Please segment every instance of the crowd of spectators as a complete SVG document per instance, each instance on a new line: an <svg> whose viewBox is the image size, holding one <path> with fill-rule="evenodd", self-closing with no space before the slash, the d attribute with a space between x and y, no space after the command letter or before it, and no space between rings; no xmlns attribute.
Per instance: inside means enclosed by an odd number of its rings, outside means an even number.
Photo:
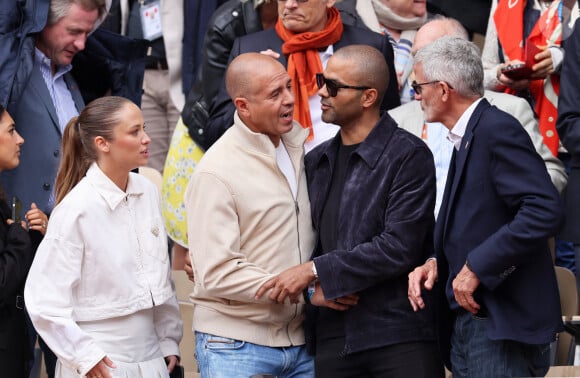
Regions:
<svg viewBox="0 0 580 378"><path fill-rule="evenodd" d="M49 377L111 377L115 368L143 378L172 372L181 357L176 349L182 334L169 268L186 271L195 288L192 294L195 332L202 377L232 376L227 358L241 359L244 365L236 373L287 376L401 376L420 359L415 376L440 376L444 365L460 378L490 374L543 375L548 370L549 344L562 329L556 282L550 260L575 272L580 293L579 138L580 11L576 0L211 0L6 0L0 6L0 337L0 370L14 377L28 377L38 364L33 351L40 344ZM255 356L283 350L295 355L293 370L267 364ZM159 194L134 174L147 165L163 175ZM129 335L121 349L123 332L136 333L137 324L154 337ZM229 349L225 360L212 360L212 348ZM400 353L408 353L401 368L388 362ZM533 298L542 300L543 311L534 311ZM495 369L507 355L505 370ZM77 192L92 198L80 202Z"/></svg>

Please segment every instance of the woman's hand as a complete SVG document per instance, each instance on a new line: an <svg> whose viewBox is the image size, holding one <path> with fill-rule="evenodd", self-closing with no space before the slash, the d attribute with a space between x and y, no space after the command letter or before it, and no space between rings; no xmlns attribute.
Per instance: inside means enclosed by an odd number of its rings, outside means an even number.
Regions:
<svg viewBox="0 0 580 378"><path fill-rule="evenodd" d="M41 232L43 236L45 236L48 223L48 218L46 214L40 210L34 202L33 202L30 209L25 213L25 218L28 223L30 229L35 230Z"/></svg>
<svg viewBox="0 0 580 378"><path fill-rule="evenodd" d="M101 360L86 374L86 378L112 378L109 372L109 368L116 368L115 364L106 356Z"/></svg>
<svg viewBox="0 0 580 378"><path fill-rule="evenodd" d="M172 355L168 356L166 356L165 359L167 366L168 372L171 373L172 373L173 369L177 366L178 362L179 361L178 356Z"/></svg>

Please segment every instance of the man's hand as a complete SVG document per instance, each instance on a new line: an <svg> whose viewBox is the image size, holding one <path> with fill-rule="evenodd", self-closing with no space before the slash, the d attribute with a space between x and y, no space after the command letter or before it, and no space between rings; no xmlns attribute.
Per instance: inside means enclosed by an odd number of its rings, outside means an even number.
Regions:
<svg viewBox="0 0 580 378"><path fill-rule="evenodd" d="M435 259L428 259L423 265L416 268L408 275L408 299L414 311L426 308L421 293L422 289L431 290L438 277L437 267L437 263Z"/></svg>
<svg viewBox="0 0 580 378"><path fill-rule="evenodd" d="M318 282L315 287L315 292L310 300L313 305L321 307L327 307L339 311L345 311L358 304L359 295L353 294L331 300L326 300L322 288Z"/></svg>
<svg viewBox="0 0 580 378"><path fill-rule="evenodd" d="M283 303L286 298L290 298L291 303L298 303L304 289L308 287L309 283L315 279L312 269L313 261L309 261L309 262L289 268L278 275L269 280L260 287L255 297L258 300L264 295L266 291L271 290L269 297L272 301L279 303Z"/></svg>
<svg viewBox="0 0 580 378"><path fill-rule="evenodd" d="M530 79L522 79L518 80L512 79L507 76L501 72L502 68L503 68L509 65L515 65L524 63L518 60L509 61L504 63L497 66L497 72L496 77L499 83L512 89L516 91L520 91L529 88L531 81Z"/></svg>
<svg viewBox="0 0 580 378"><path fill-rule="evenodd" d="M189 253L187 253L185 257L184 271L185 271L188 277L191 282L195 282L194 280L194 276L192 264L191 259Z"/></svg>
<svg viewBox="0 0 580 378"><path fill-rule="evenodd" d="M471 313L475 314L480 310L480 305L474 300L473 295L480 283L480 281L474 273L465 264L452 283L452 286L457 303L463 308Z"/></svg>

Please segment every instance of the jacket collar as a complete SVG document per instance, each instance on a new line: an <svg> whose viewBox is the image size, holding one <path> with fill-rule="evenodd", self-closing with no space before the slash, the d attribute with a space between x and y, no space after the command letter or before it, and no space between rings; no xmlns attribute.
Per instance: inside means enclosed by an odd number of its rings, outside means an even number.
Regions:
<svg viewBox="0 0 580 378"><path fill-rule="evenodd" d="M122 191L117 185L112 182L98 166L97 163L93 163L89 168L86 174L86 178L98 194L103 198L110 208L111 210L115 210L120 203L125 199L132 196L137 197L141 196L143 193L143 189L137 186L135 180L134 173L130 173L126 192Z"/></svg>
<svg viewBox="0 0 580 378"><path fill-rule="evenodd" d="M235 139L241 144L242 148L256 153L269 155L275 158L276 156L276 148L268 136L260 133L255 133L248 128L239 117L237 110L234 115L234 124L231 131L236 135ZM292 131L282 135L282 140L289 151L291 150L298 149L303 150L303 147L310 130L302 128L298 122L294 121Z"/></svg>
<svg viewBox="0 0 580 378"><path fill-rule="evenodd" d="M391 138L394 132L397 128L397 124L390 116L387 112L384 112L379 120L373 129L366 138L353 153L359 155L362 160L372 169L376 166L381 156L388 145ZM333 166L341 139L339 131L334 138L325 144L322 145L323 151L318 162L325 156Z"/></svg>

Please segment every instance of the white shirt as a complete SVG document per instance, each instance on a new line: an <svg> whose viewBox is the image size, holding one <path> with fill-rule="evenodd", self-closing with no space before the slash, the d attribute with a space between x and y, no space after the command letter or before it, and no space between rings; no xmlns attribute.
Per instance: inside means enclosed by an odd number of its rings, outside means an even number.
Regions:
<svg viewBox="0 0 580 378"><path fill-rule="evenodd" d="M286 178L288 183L294 199L296 199L297 193L297 180L295 170L293 165L289 154L282 140L280 140L279 144L276 148L276 152L277 162L280 169Z"/></svg>
<svg viewBox="0 0 580 378"><path fill-rule="evenodd" d="M339 126L322 121L321 98L316 92L314 95L309 98L309 104L311 119L313 127L314 139L305 141L305 153L307 153L323 142L335 136L339 129ZM333 54L333 46L331 45L323 52L319 52L319 54L322 64L324 70L328 61Z"/></svg>
<svg viewBox="0 0 580 378"><path fill-rule="evenodd" d="M41 72L57 114L60 128L62 134L69 120L79 114L69 89L64 79L65 74L72 70L72 65L61 66L57 66L57 70L54 75L52 74L51 61L48 57L37 48L35 48L35 58Z"/></svg>
<svg viewBox="0 0 580 378"><path fill-rule="evenodd" d="M454 145L448 139L449 130L442 124L438 122L434 122L432 123L425 123L427 129L425 141L433 154L436 173L436 200L434 212L436 220L441 204L445 187L450 163Z"/></svg>
<svg viewBox="0 0 580 378"><path fill-rule="evenodd" d="M453 127L450 130L448 134L448 138L453 144L456 150L460 149L462 139L465 133L467 125L475 109L479 103L483 99L479 97L479 99L473 102L464 112Z"/></svg>
<svg viewBox="0 0 580 378"><path fill-rule="evenodd" d="M33 323L37 331L65 366L83 375L106 354L90 334L82 330L77 323L112 319L133 314L145 309L155 309L154 329L140 330L157 334L163 355L180 355L178 346L182 333L182 326L176 297L171 285L166 235L161 216L157 191L153 184L137 174L131 172L126 192L117 187L94 163L85 176L54 209L49 220L46 234L38 249L25 286L25 301ZM137 339L129 334L126 343Z"/></svg>

